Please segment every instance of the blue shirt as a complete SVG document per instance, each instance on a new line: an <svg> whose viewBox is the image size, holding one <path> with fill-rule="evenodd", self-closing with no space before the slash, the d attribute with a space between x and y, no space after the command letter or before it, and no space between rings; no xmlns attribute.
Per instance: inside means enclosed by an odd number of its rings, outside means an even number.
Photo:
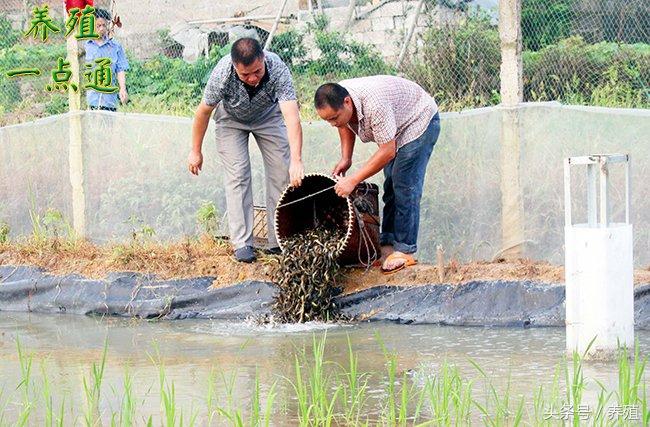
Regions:
<svg viewBox="0 0 650 427"><path fill-rule="evenodd" d="M109 58L111 61L111 69L112 79L111 86L118 86L116 73L130 69L123 47L116 41L112 39L104 39L103 44L98 44L98 40L88 40L85 44L85 58L86 64L93 64L92 68L84 67L84 73L94 69L95 65L94 60L100 58ZM101 107L116 108L118 104L118 92L108 94L95 91L87 88L86 95L88 105L94 107Z"/></svg>

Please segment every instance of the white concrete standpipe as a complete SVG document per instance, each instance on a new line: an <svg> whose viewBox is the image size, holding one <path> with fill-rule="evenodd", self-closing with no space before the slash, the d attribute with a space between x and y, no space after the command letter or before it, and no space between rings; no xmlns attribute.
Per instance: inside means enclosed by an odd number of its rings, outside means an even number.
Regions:
<svg viewBox="0 0 650 427"><path fill-rule="evenodd" d="M566 329L567 349L569 353L577 352L591 360L610 360L616 357L619 345L631 349L634 345L633 266L633 229L630 223L630 155L616 154L611 155L595 155L567 158L564 163L565 197L565 272L566 294ZM572 165L585 165L587 169L587 223L572 224L571 203L571 169ZM625 168L625 223L611 222L608 194L610 165L623 164Z"/></svg>

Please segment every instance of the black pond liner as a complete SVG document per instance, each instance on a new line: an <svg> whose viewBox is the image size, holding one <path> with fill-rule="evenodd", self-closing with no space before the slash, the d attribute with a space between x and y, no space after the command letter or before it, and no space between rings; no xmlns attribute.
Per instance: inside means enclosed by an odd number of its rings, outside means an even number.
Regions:
<svg viewBox="0 0 650 427"><path fill-rule="evenodd" d="M284 250L284 244L287 238L302 234L311 229L326 228L340 231L344 236L339 246L339 262L343 265L367 265L379 257L380 253L379 238L380 224L379 217L378 188L376 184L360 183L349 197L344 198L337 196L333 188L336 182L332 177L322 174L307 174L300 187L294 188L290 186L285 189L279 200L275 215L275 228L280 248Z"/></svg>
<svg viewBox="0 0 650 427"><path fill-rule="evenodd" d="M212 288L213 277L203 277L162 280L153 275L129 272L109 273L104 279L90 279L76 274L57 276L33 266L7 266L0 266L0 311L46 313L59 313L147 318L176 319L196 318L240 321L264 317L270 314L276 287L269 282L245 281L226 288ZM405 324L431 324L465 326L565 327L565 290L563 284L546 284L529 281L497 281L473 281L461 285L379 286L335 298L342 313L349 318L372 321L388 321ZM650 330L650 284L635 286L635 329Z"/></svg>

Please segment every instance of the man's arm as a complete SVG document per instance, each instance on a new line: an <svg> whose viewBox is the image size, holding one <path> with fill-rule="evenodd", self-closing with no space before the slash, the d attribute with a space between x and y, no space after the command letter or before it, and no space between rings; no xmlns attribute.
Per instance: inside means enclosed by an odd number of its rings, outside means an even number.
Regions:
<svg viewBox="0 0 650 427"><path fill-rule="evenodd" d="M126 104L128 101L128 93L126 87L126 72L124 71L120 71L117 73L117 77L119 89L119 98L122 104Z"/></svg>
<svg viewBox="0 0 650 427"><path fill-rule="evenodd" d="M359 183L381 171L389 162L395 158L396 152L396 143L394 139L387 143L379 145L379 148L362 167L362 168L353 174L347 177L340 178L335 186L335 190L338 195L342 197L345 197L349 195Z"/></svg>
<svg viewBox="0 0 650 427"><path fill-rule="evenodd" d="M126 72L129 68L129 64L126 55L122 46L118 44L117 47L117 55L115 67L119 89L119 98L122 104L126 104L128 101L128 94L126 86Z"/></svg>
<svg viewBox="0 0 650 427"><path fill-rule="evenodd" d="M352 159L356 135L348 128L338 128L341 145L341 158L338 164L333 168L332 174L336 176L345 174L352 164Z"/></svg>
<svg viewBox="0 0 650 427"><path fill-rule="evenodd" d="M202 145L204 136L208 126L210 117L215 107L214 106L207 105L203 100L199 105L195 113L192 128L192 145L191 150L188 156L188 169L192 174L197 175L201 169L203 160L202 151Z"/></svg>
<svg viewBox="0 0 650 427"><path fill-rule="evenodd" d="M375 142L379 144L379 148L363 166L363 167L352 175L339 180L335 186L335 190L338 195L344 197L348 196L360 182L376 174L396 156L396 143L395 136L397 132L397 127L395 121L395 117L393 113L382 100L378 98L374 102L372 110L369 111L367 116L370 121L370 125L373 130Z"/></svg>
<svg viewBox="0 0 650 427"><path fill-rule="evenodd" d="M304 177L304 168L301 156L302 152L303 136L298 104L295 100L278 102L287 128L288 139L290 148L290 164L289 168L290 184L295 187L300 186Z"/></svg>

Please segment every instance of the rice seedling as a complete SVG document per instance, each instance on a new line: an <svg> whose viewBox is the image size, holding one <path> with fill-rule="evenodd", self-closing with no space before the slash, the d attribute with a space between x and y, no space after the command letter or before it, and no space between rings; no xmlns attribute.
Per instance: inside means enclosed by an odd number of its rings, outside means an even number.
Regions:
<svg viewBox="0 0 650 427"><path fill-rule="evenodd" d="M91 366L91 375L89 380L84 376L82 380L86 407L85 406L84 421L87 427L101 425L101 420L100 403L102 387L105 372L108 347L108 339L105 339L101 360L99 363L93 362Z"/></svg>
<svg viewBox="0 0 650 427"><path fill-rule="evenodd" d="M443 362L437 375L432 378L427 377L423 387L420 401L414 417L419 420L423 403L427 403L430 415L428 420L425 424L449 426L454 425L456 426L469 424L471 409L473 402L471 398L472 394L473 381L467 381L463 379L458 368Z"/></svg>
<svg viewBox="0 0 650 427"><path fill-rule="evenodd" d="M108 341L104 346L101 359L90 364L90 376L81 378L81 401L63 391L45 362L34 372L35 357L17 340L17 374L20 381L15 389L0 388L0 424L60 426L74 424L80 419L83 425L131 426L141 424L174 426L197 425L268 426L280 421L298 424L302 426L365 425L404 426L462 426L476 424L495 426L516 425L552 426L561 421L572 425L619 426L647 425L650 420L644 376L646 359L640 355L637 345L631 358L626 349L621 349L616 367L618 381L613 391L597 380L588 381L584 368L584 355L574 354L557 365L550 385L537 387L529 402L512 391L510 378L502 385L474 360L469 359L469 373L463 374L458 366L443 362L432 375L401 368L397 352L388 350L377 334L386 369L361 372L359 354L353 350L352 340L348 336L345 360L341 363L330 362L326 356L327 334L318 337L314 334L308 347L299 348L293 356L293 377L264 382L257 367L251 381L242 382L237 370L228 373L212 368L202 405L195 406L195 401L179 394L175 382L171 380L159 351L149 358L157 373L152 395L154 407L158 403L159 411L144 410L142 390L138 391L131 367L126 367L112 396L104 391L111 386L107 371ZM115 409L110 415L100 409L108 407Z"/></svg>
<svg viewBox="0 0 650 427"><path fill-rule="evenodd" d="M20 370L21 380L16 389L22 389L22 408L17 421L16 425L21 426L28 425L30 417L36 403L31 395L32 385L32 372L33 356L32 354L26 355L18 338L16 341Z"/></svg>
<svg viewBox="0 0 650 427"><path fill-rule="evenodd" d="M342 373L339 377L341 393L341 399L344 411L344 419L347 424L356 425L360 424L363 409L367 399L367 394L369 374L359 372L359 356L353 351L350 336L347 336L348 352L348 363L347 367L340 366Z"/></svg>

